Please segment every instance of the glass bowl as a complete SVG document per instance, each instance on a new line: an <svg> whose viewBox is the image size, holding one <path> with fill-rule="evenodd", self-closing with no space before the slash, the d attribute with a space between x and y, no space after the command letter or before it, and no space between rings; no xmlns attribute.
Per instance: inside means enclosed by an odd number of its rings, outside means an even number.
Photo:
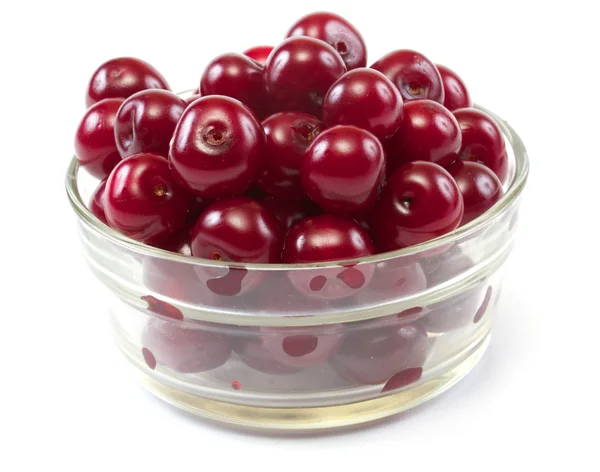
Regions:
<svg viewBox="0 0 600 472"><path fill-rule="evenodd" d="M317 264L279 265L229 263L182 256L136 242L103 224L88 210L87 203L98 182L80 169L74 157L68 169L66 181L67 195L76 214L80 238L89 268L112 293L109 309L117 344L148 389L172 405L211 419L248 427L297 430L339 427L375 420L411 408L449 389L473 368L485 351L500 294L502 267L513 246L520 198L528 176L528 161L524 145L511 127L490 112L502 129L513 166L505 194L486 214L451 233L424 244L366 258Z"/></svg>

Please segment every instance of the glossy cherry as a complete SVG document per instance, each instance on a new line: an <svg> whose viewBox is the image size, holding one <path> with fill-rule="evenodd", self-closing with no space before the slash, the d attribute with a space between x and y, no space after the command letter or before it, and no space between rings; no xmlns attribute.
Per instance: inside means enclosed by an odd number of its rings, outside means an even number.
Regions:
<svg viewBox="0 0 600 472"><path fill-rule="evenodd" d="M312 263L357 258L372 255L374 251L373 244L366 230L354 220L344 217L332 215L322 215L308 218L296 223L286 235L282 259L284 263ZM288 275L294 286L302 293L311 298L327 299L332 300L344 298L356 294L369 284L373 271L372 265L358 266L352 265L298 271L290 271Z"/></svg>
<svg viewBox="0 0 600 472"><path fill-rule="evenodd" d="M239 196L228 199L220 200L209 205L201 215L193 228L191 240L192 254L197 257L222 261L268 263L279 262L282 243L282 231L276 217L264 206L258 202L243 196Z"/></svg>
<svg viewBox="0 0 600 472"><path fill-rule="evenodd" d="M397 87L405 101L416 99L429 99L437 102L441 104L444 102L444 90L440 74L436 67L430 60L420 53L412 50L396 50L384 56L372 65L371 68L380 71L390 79Z"/></svg>
<svg viewBox="0 0 600 472"><path fill-rule="evenodd" d="M269 55L274 47L272 46L256 46L246 50L243 54L247 56L260 64L264 66L266 62Z"/></svg>
<svg viewBox="0 0 600 472"><path fill-rule="evenodd" d="M491 170L482 164L475 162L458 160L450 166L447 169L456 182L462 195L464 206L464 212L461 225L466 224L483 214L497 202L504 193L500 180Z"/></svg>
<svg viewBox="0 0 600 472"><path fill-rule="evenodd" d="M419 322L406 323L400 318L390 319L383 325L380 320L346 325L349 331L344 341L334 354L330 362L340 376L350 382L363 385L374 385L384 383L397 375L410 369L421 369L427 358L429 347L427 332ZM415 382L420 377L420 372L416 371L419 375L411 376Z"/></svg>
<svg viewBox="0 0 600 472"><path fill-rule="evenodd" d="M304 200L295 201L285 200L273 197L267 197L260 202L270 210L278 220L282 228L284 235L297 222L310 216L316 216L318 213L318 209L312 202Z"/></svg>
<svg viewBox="0 0 600 472"><path fill-rule="evenodd" d="M167 160L163 157L155 154L140 153L122 160L113 171L107 180L105 194L105 213L109 225L134 239L151 244L159 241L183 227L190 202L190 198L187 192L179 186L170 172Z"/></svg>
<svg viewBox="0 0 600 472"><path fill-rule="evenodd" d="M223 365L229 358L231 354L231 345L229 339L219 330L209 324L195 325L176 320L161 319L156 317L149 320L145 329L142 334L142 344L145 350L150 353L157 363L181 373L194 373L208 371ZM145 357L149 357L147 353Z"/></svg>
<svg viewBox="0 0 600 472"><path fill-rule="evenodd" d="M101 100L107 98L126 98L141 90L152 89L160 89L171 90L164 77L151 65L146 62L136 58L128 57L121 57L112 59L104 63L93 73L88 85L86 97L86 104L88 107Z"/></svg>
<svg viewBox="0 0 600 472"><path fill-rule="evenodd" d="M328 44L320 40L308 37L299 36L287 39L277 46L270 55L264 69L265 84L267 92L267 98L271 101L274 111L298 111L320 117L324 96L334 82L346 72L346 66L337 52Z"/></svg>
<svg viewBox="0 0 600 472"><path fill-rule="evenodd" d="M174 174L187 189L199 196L210 199L221 198L243 193L252 185L262 167L265 142L265 136L261 125L251 111L237 100L222 96L206 96L197 100L185 110L181 117L174 134L169 155L169 164Z"/></svg>
<svg viewBox="0 0 600 472"><path fill-rule="evenodd" d="M316 12L307 15L298 20L290 29L285 38L296 36L307 36L322 40L331 45L338 53L342 58L348 70L366 66L367 62L367 51L365 42L359 31L345 19L338 15L328 12Z"/></svg>
<svg viewBox="0 0 600 472"><path fill-rule="evenodd" d="M434 101L424 99L407 101L404 106L404 117L397 132L386 144L386 148L390 170L394 170L404 163L416 161L429 161L444 166L456 160L461 144L461 133L459 125L452 113L448 111L445 107Z"/></svg>
<svg viewBox="0 0 600 472"><path fill-rule="evenodd" d="M104 207L105 189L106 183L106 179L101 181L96 189L92 195L89 204L89 208L92 213L101 221L106 224L108 224L106 218Z"/></svg>
<svg viewBox="0 0 600 472"><path fill-rule="evenodd" d="M261 119L265 114L266 103L264 87L263 66L243 54L235 53L228 53L219 56L211 61L205 69L200 82L200 91L203 96L212 95L222 95L234 98L240 101L249 108Z"/></svg>
<svg viewBox="0 0 600 472"><path fill-rule="evenodd" d="M302 185L309 198L325 210L333 213L349 215L360 213L372 207L384 184L386 163L384 150L378 139L369 132L353 126L338 125L323 132L316 138L306 154L301 172Z"/></svg>
<svg viewBox="0 0 600 472"><path fill-rule="evenodd" d="M332 85L324 99L323 112L323 121L329 126L340 124L353 125L369 131L381 140L390 137L399 127L403 117L403 99L398 90L390 80L380 72L370 68L360 68L349 71L345 74Z"/></svg>
<svg viewBox="0 0 600 472"><path fill-rule="evenodd" d="M74 141L75 153L80 165L96 178L103 179L109 175L111 171L121 160L115 141L114 132L114 126L118 110L124 99L106 99L99 102L89 108L84 115L78 126Z"/></svg>
<svg viewBox="0 0 600 472"><path fill-rule="evenodd" d="M473 103L468 90L463 80L451 69L445 66L439 64L435 64L441 76L444 89L444 99L443 103L446 108L451 111L462 108L472 107Z"/></svg>
<svg viewBox="0 0 600 472"><path fill-rule="evenodd" d="M276 197L283 197L287 199L298 199L305 198L300 178L300 170L304 161L306 150L318 135L326 128L325 124L315 117L307 114L296 112L282 112L271 116L262 122L266 138L266 146L264 154L265 163L263 169L258 178L258 185L267 193Z"/></svg>
<svg viewBox="0 0 600 472"><path fill-rule="evenodd" d="M168 158L169 144L178 121L187 106L186 102L175 94L166 90L144 90L131 96L125 100L118 111L114 127L117 147L122 157L126 157L141 152L156 153Z"/></svg>
<svg viewBox="0 0 600 472"><path fill-rule="evenodd" d="M430 162L418 161L406 164L395 171L391 176L375 207L373 215L373 232L379 244L386 250L398 249L418 244L440 236L454 230L460 223L463 213L463 202L458 186L450 174L440 166Z"/></svg>
<svg viewBox="0 0 600 472"><path fill-rule="evenodd" d="M462 144L460 150L460 159L478 162L483 164L490 168L498 177L502 183L505 183L508 177L508 160L502 133L498 125L489 115L482 111L472 108L463 108L453 112L461 129L462 135Z"/></svg>

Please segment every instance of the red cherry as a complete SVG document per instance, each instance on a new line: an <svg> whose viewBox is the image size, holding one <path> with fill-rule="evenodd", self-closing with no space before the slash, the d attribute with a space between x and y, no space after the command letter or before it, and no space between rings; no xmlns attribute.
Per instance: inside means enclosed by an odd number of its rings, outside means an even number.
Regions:
<svg viewBox="0 0 600 472"><path fill-rule="evenodd" d="M473 103L467 88L464 82L454 71L447 67L439 64L435 64L441 76L444 89L444 105L448 110L453 111L460 108L472 107Z"/></svg>
<svg viewBox="0 0 600 472"><path fill-rule="evenodd" d="M356 258L372 255L374 251L373 244L365 229L353 220L344 217L331 215L322 215L299 221L286 235L282 258L284 263L307 263L322 262ZM343 266L319 269L289 271L289 278L298 290L311 298L332 299L338 299L353 295L369 284L373 271L373 265L362 266Z"/></svg>
<svg viewBox="0 0 600 472"><path fill-rule="evenodd" d="M106 179L101 181L91 197L89 205L90 210L99 220L108 225L106 218L104 206Z"/></svg>
<svg viewBox="0 0 600 472"><path fill-rule="evenodd" d="M298 372L299 368L284 364L281 360L274 357L271 350L267 348L267 338L261 335L259 330L249 330L246 335L236 337L233 347L234 351L239 355L241 360L249 367L260 372L272 375L284 375Z"/></svg>
<svg viewBox="0 0 600 472"><path fill-rule="evenodd" d="M446 169L454 178L459 188L463 198L464 208L464 212L461 225L466 224L483 214L497 202L504 193L501 182L498 178L490 169L483 165L475 162L458 160Z"/></svg>
<svg viewBox="0 0 600 472"><path fill-rule="evenodd" d="M264 69L265 84L269 100L276 111L297 111L311 114L320 118L324 96L334 82L346 72L346 66L336 51L328 44L317 39L299 36L287 39L277 46L270 55Z"/></svg>
<svg viewBox="0 0 600 472"><path fill-rule="evenodd" d="M106 98L126 98L141 90L152 89L159 89L170 90L170 87L164 78L153 66L142 60L130 57L123 57L110 60L104 63L93 73L88 85L86 100L87 107Z"/></svg>
<svg viewBox="0 0 600 472"><path fill-rule="evenodd" d="M169 160L172 171L189 190L202 197L212 199L227 197L242 193L249 188L257 176L263 164L263 156L265 141L263 129L252 112L237 100L222 96L206 96L197 100L184 111L176 128L171 145Z"/></svg>
<svg viewBox="0 0 600 472"><path fill-rule="evenodd" d="M202 95L198 92L199 93L195 93L186 98L185 101L186 102L188 106L194 102L196 100L202 97Z"/></svg>
<svg viewBox="0 0 600 472"><path fill-rule="evenodd" d="M272 197L268 197L261 201L262 204L270 210L277 218L282 228L284 235L297 222L310 216L315 216L318 214L318 210L310 201L290 201L279 199Z"/></svg>
<svg viewBox="0 0 600 472"><path fill-rule="evenodd" d="M383 325L379 319L354 325L347 325L349 330L344 341L332 357L331 363L339 375L348 381L359 384L375 385L386 382L403 371L422 367L427 358L429 347L427 332L419 322L406 323L396 318ZM421 376L416 376L416 381Z"/></svg>
<svg viewBox="0 0 600 472"><path fill-rule="evenodd" d="M117 99L105 99L90 107L86 112L78 126L74 141L75 151L79 164L93 176L103 180L121 160L115 141L114 132L114 126L118 110L124 99Z"/></svg>
<svg viewBox="0 0 600 472"><path fill-rule="evenodd" d="M460 159L478 162L490 168L498 177L502 183L506 182L508 175L508 160L502 133L496 122L488 115L484 112L473 108L464 108L454 111L453 113L461 129L462 135L462 143L459 154Z"/></svg>
<svg viewBox="0 0 600 472"><path fill-rule="evenodd" d="M228 53L219 56L209 63L201 77L200 86L200 91L203 96L212 95L222 95L237 99L249 108L259 117L263 117L266 102L264 89L263 66L245 55L237 53Z"/></svg>
<svg viewBox="0 0 600 472"><path fill-rule="evenodd" d="M222 261L265 263L279 262L282 242L282 231L276 218L269 210L258 202L247 197L240 196L211 203L201 215L193 228L191 240L192 254L196 257Z"/></svg>
<svg viewBox="0 0 600 472"><path fill-rule="evenodd" d="M391 171L408 162L419 161L430 161L443 166L449 164L455 160L461 145L461 133L459 125L454 116L443 106L436 102L429 100L412 100L404 104L404 118L397 132L386 144L386 149Z"/></svg>
<svg viewBox="0 0 600 472"><path fill-rule="evenodd" d="M227 337L212 325L185 323L181 321L167 320L151 317L148 322L146 327L142 334L142 344L146 350L150 352L157 362L175 371L183 373L196 373L214 369L224 364L229 358L231 354L231 345Z"/></svg>
<svg viewBox="0 0 600 472"><path fill-rule="evenodd" d="M167 157L169 149L169 144L178 121L187 106L185 101L172 92L164 90L144 90L131 96L123 102L117 114L114 127L117 146L122 158L141 152L155 153Z"/></svg>
<svg viewBox="0 0 600 472"><path fill-rule="evenodd" d="M151 244L170 235L183 226L190 201L189 195L177 184L169 169L167 160L159 155L146 153L140 153L122 160L115 168L107 180L105 194L105 212L108 224L133 239Z"/></svg>
<svg viewBox="0 0 600 472"><path fill-rule="evenodd" d="M444 90L440 74L435 65L423 55L415 51L409 50L396 50L384 56L370 67L379 71L385 75L396 85L405 101L416 99L429 99L437 102L441 104L444 102Z"/></svg>
<svg viewBox="0 0 600 472"><path fill-rule="evenodd" d="M211 202L199 196L194 196L191 201L190 206L186 219L186 226L188 226L190 230L194 225L201 214L207 207Z"/></svg>
<svg viewBox="0 0 600 472"><path fill-rule="evenodd" d="M422 322L426 329L430 332L440 333L452 331L469 325L473 323L476 316L485 299L485 291L478 287L467 292L450 298L440 302L428 308L427 314L423 317Z"/></svg>
<svg viewBox="0 0 600 472"><path fill-rule="evenodd" d="M262 122L266 137L265 164L258 180L258 185L267 193L276 197L297 198L305 198L300 179L300 171L307 149L319 133L327 127L319 119L307 114L296 112L282 112L271 116Z"/></svg>
<svg viewBox="0 0 600 472"><path fill-rule="evenodd" d="M353 125L371 132L378 138L382 140L393 135L400 125L403 117L403 100L398 90L390 80L380 72L367 68L360 68L349 71L345 74L332 85L324 99L323 112L323 120L329 127L338 124Z"/></svg>
<svg viewBox="0 0 600 472"><path fill-rule="evenodd" d="M168 237L153 244L153 246L168 251L188 256L192 256L191 251L190 235L191 227L185 226Z"/></svg>
<svg viewBox="0 0 600 472"><path fill-rule="evenodd" d="M422 243L452 231L459 225L463 214L463 203L459 188L450 174L440 166L430 162L418 161L406 164L393 173L379 199L373 214L373 231L380 245L388 250L398 249Z"/></svg>
<svg viewBox="0 0 600 472"><path fill-rule="evenodd" d="M306 153L301 172L302 185L309 198L325 210L334 213L350 215L363 212L373 206L378 195L384 184L385 174L385 154L381 143L370 132L351 126L338 125L325 131L318 136Z"/></svg>
<svg viewBox="0 0 600 472"><path fill-rule="evenodd" d="M243 54L254 60L260 64L264 66L266 62L269 55L273 49L273 46L256 46L246 50Z"/></svg>
<svg viewBox="0 0 600 472"><path fill-rule="evenodd" d="M331 45L338 53L342 58L348 70L360 67L365 67L367 63L367 52L365 42L362 36L356 28L345 19L335 14L327 12L315 12L303 17L292 26L286 36L286 38L297 36L307 36L322 40Z"/></svg>
<svg viewBox="0 0 600 472"><path fill-rule="evenodd" d="M266 327L261 328L262 344L271 355L274 360L283 365L296 368L303 368L321 364L327 361L343 341L344 333L341 325L325 325L321 327L290 327L286 328Z"/></svg>

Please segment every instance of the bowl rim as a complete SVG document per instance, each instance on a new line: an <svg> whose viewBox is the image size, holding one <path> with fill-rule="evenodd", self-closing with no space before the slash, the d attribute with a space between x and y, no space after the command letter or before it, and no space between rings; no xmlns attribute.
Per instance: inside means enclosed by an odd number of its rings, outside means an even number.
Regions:
<svg viewBox="0 0 600 472"><path fill-rule="evenodd" d="M217 261L174 253L166 250L150 246L130 238L105 224L92 214L83 200L79 191L77 179L80 168L77 158L73 156L67 169L65 181L66 192L70 203L80 221L93 231L110 241L129 250L146 256L205 267L238 268L250 270L273 271L325 268L332 268L351 265L362 265L370 263L379 263L407 256L412 256L450 244L485 227L514 202L521 194L527 181L529 172L529 160L525 146L518 134L508 123L492 112L476 104L472 107L488 114L498 125L512 148L515 159L515 170L512 182L502 197L489 209L479 217L447 234L420 244L396 250L364 257L314 263L285 264L281 263L246 263L227 261Z"/></svg>

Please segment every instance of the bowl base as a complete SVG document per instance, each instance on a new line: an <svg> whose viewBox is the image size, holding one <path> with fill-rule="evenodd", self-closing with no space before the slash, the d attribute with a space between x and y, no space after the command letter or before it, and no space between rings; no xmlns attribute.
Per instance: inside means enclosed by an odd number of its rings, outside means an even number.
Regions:
<svg viewBox="0 0 600 472"><path fill-rule="evenodd" d="M462 362L443 374L419 385L382 397L348 404L319 407L291 408L272 408L235 404L202 397L181 391L162 383L142 371L138 371L144 384L149 391L168 403L198 416L240 427L268 430L306 431L348 427L354 425L371 422L405 411L433 398L447 390L468 374L480 360L488 347L490 338L489 333Z"/></svg>

